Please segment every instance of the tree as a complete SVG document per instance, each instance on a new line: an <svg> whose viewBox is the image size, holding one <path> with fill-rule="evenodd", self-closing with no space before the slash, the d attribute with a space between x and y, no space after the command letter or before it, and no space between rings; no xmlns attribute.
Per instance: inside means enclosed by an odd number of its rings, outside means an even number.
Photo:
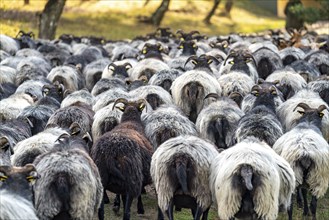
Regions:
<svg viewBox="0 0 329 220"><path fill-rule="evenodd" d="M24 5L29 5L29 0L24 0Z"/></svg>
<svg viewBox="0 0 329 220"><path fill-rule="evenodd" d="M156 26L159 26L166 12L167 10L168 12L170 0L162 0L162 2L161 4L157 9L152 15L149 19L152 24Z"/></svg>
<svg viewBox="0 0 329 220"><path fill-rule="evenodd" d="M40 15L39 20L39 33L38 37L44 39L54 39L59 19L62 13L66 0L48 0L43 11Z"/></svg>
<svg viewBox="0 0 329 220"><path fill-rule="evenodd" d="M210 21L211 18L214 14L217 8L220 3L221 0L214 0L214 4L212 8L208 14L204 19L203 21L208 24L212 23Z"/></svg>
<svg viewBox="0 0 329 220"><path fill-rule="evenodd" d="M292 28L297 29L299 29L303 27L304 26L304 22L302 18L298 16L298 9L302 7L303 9L303 6L301 0L289 0L289 1L286 6L284 12L286 16L286 23L285 28L288 29Z"/></svg>
<svg viewBox="0 0 329 220"><path fill-rule="evenodd" d="M228 16L230 16L230 13L233 6L233 0L227 0L225 6L225 14Z"/></svg>

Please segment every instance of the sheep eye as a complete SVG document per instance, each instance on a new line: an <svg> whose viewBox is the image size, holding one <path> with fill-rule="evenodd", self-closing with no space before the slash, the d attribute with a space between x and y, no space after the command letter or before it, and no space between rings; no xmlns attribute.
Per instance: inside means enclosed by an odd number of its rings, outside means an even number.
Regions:
<svg viewBox="0 0 329 220"><path fill-rule="evenodd" d="M35 179L35 177L33 176L29 176L25 178L30 182L30 183L34 181Z"/></svg>
<svg viewBox="0 0 329 220"><path fill-rule="evenodd" d="M234 63L234 61L230 61L229 64L233 65Z"/></svg>
<svg viewBox="0 0 329 220"><path fill-rule="evenodd" d="M0 176L0 181L3 182L7 180L9 178L6 176Z"/></svg>
<svg viewBox="0 0 329 220"><path fill-rule="evenodd" d="M45 95L48 95L49 93L49 89L44 89L44 91L43 91Z"/></svg>
<svg viewBox="0 0 329 220"><path fill-rule="evenodd" d="M111 65L110 67L109 65L109 69L112 71L116 70L115 69L115 67Z"/></svg>
<svg viewBox="0 0 329 220"><path fill-rule="evenodd" d="M300 111L298 111L299 114L304 115L305 113L306 112Z"/></svg>
<svg viewBox="0 0 329 220"><path fill-rule="evenodd" d="M324 115L324 113L320 112L319 115L319 116L321 119Z"/></svg>
<svg viewBox="0 0 329 220"><path fill-rule="evenodd" d="M195 44L193 44L193 48L196 48L198 46Z"/></svg>
<svg viewBox="0 0 329 220"><path fill-rule="evenodd" d="M252 94L255 96L259 96L259 92L257 91L252 91Z"/></svg>
<svg viewBox="0 0 329 220"><path fill-rule="evenodd" d="M147 52L146 48L145 50L144 48L142 51L143 54L146 54Z"/></svg>
<svg viewBox="0 0 329 220"><path fill-rule="evenodd" d="M210 64L214 61L210 59L209 59L207 63Z"/></svg>
<svg viewBox="0 0 329 220"><path fill-rule="evenodd" d="M247 63L248 63L252 61L250 58L248 58L244 61Z"/></svg>
<svg viewBox="0 0 329 220"><path fill-rule="evenodd" d="M227 48L228 46L228 44L224 44L223 47L223 48Z"/></svg>
<svg viewBox="0 0 329 220"><path fill-rule="evenodd" d="M7 150L9 147L10 146L8 142L4 144L0 147L0 149Z"/></svg>
<svg viewBox="0 0 329 220"><path fill-rule="evenodd" d="M183 49L184 47L185 46L181 45L180 44L179 49Z"/></svg>
<svg viewBox="0 0 329 220"><path fill-rule="evenodd" d="M274 89L271 93L271 94L276 95L277 95L277 91L275 90Z"/></svg>
<svg viewBox="0 0 329 220"><path fill-rule="evenodd" d="M131 67L132 66L128 65L124 68L127 70L131 69Z"/></svg>
<svg viewBox="0 0 329 220"><path fill-rule="evenodd" d="M161 52L163 49L163 47L161 45L158 50Z"/></svg>
<svg viewBox="0 0 329 220"><path fill-rule="evenodd" d="M141 111L143 111L144 107L145 109L145 104L143 103L139 105L138 109Z"/></svg>
<svg viewBox="0 0 329 220"><path fill-rule="evenodd" d="M125 108L125 106L117 106L117 107L120 111L124 112Z"/></svg>
<svg viewBox="0 0 329 220"><path fill-rule="evenodd" d="M184 38L180 38L181 42L182 41L186 40Z"/></svg>

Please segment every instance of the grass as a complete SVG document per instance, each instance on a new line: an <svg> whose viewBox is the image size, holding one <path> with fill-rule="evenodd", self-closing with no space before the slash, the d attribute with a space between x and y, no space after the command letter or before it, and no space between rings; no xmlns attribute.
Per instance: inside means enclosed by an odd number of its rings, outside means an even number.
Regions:
<svg viewBox="0 0 329 220"><path fill-rule="evenodd" d="M92 35L114 40L125 39L130 39L140 35L154 31L155 27L148 24L138 22L137 16L150 16L154 10L158 7L160 1L152 0L147 6L143 7L144 1L140 0L103 0L95 1L67 0L64 10L59 23L56 35L58 36L64 33L73 34L79 36L88 36ZM275 17L271 13L260 8L249 0L241 0L236 2L231 12L231 18L218 16L224 7L224 2L221 3L212 19L212 25L207 25L201 21L212 6L213 0L204 1L180 0L171 0L170 9L166 14L161 26L171 27L174 30L182 29L187 31L194 30L198 30L204 34L213 35L228 34L232 32L242 32L249 33L284 27L284 20ZM38 24L37 13L41 13L46 2L45 0L30 0L30 4L26 6L23 5L23 0L0 0L0 21L1 25L0 30L1 34L5 34L14 37L19 30L32 31L37 35L38 31Z"/></svg>
<svg viewBox="0 0 329 220"><path fill-rule="evenodd" d="M145 213L144 215L138 215L136 207L137 207L137 201L136 199L133 201L131 213L131 220L153 220L157 219L157 202L154 190L149 187L147 189L147 194L143 195L143 201L144 205ZM329 192L328 192L323 198L319 199L318 203L317 212L317 220L329 220ZM111 208L111 204L105 204L105 209L106 219L117 220L121 220L123 212L122 206L120 210L119 215L115 215ZM191 220L192 216L190 210L186 209L182 209L181 213L176 211L174 213L174 218L180 220ZM297 208L296 201L294 201L293 220L312 220L311 216L303 217L302 213L302 209ZM209 213L208 220L219 220L216 208L212 206ZM278 219L279 220L287 220L288 218L286 213L280 213ZM110 201L113 202L114 194L108 193L110 197Z"/></svg>

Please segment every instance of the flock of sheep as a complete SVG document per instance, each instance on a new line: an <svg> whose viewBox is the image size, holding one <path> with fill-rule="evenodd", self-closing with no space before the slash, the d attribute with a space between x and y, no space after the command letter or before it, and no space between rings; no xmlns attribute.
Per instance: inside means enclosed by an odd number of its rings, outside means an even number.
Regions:
<svg viewBox="0 0 329 220"><path fill-rule="evenodd" d="M191 210L194 219L207 220L210 206L215 203L220 219L276 219L279 212L287 211L292 220L292 203L296 200L305 215L311 214L316 219L317 200L326 193L329 183L329 62L328 35L321 35L311 32L291 30L287 32L275 31L251 35L232 34L228 36L205 36L196 31L187 33L181 30L173 34L169 28L159 28L156 32L130 40L110 41L94 37L77 37L64 34L54 41L34 39L33 33L21 32L14 38L0 34L0 197L0 219L91 219L98 215L98 219L104 219L104 203L110 203L106 190L116 194L112 209L118 214L122 202L124 220L130 219L130 209L133 199L138 199L137 210L139 215L149 211L144 209L141 195L147 185L154 184L158 205L158 219L174 219L173 211L187 208ZM311 196L310 206L306 198L309 192Z"/></svg>

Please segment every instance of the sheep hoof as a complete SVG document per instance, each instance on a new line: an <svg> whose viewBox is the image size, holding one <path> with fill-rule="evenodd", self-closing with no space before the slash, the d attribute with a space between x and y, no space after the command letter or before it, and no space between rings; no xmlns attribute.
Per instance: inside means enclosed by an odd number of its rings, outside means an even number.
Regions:
<svg viewBox="0 0 329 220"><path fill-rule="evenodd" d="M140 214L144 214L145 213L144 209L140 209L142 210L138 210L137 213Z"/></svg>

